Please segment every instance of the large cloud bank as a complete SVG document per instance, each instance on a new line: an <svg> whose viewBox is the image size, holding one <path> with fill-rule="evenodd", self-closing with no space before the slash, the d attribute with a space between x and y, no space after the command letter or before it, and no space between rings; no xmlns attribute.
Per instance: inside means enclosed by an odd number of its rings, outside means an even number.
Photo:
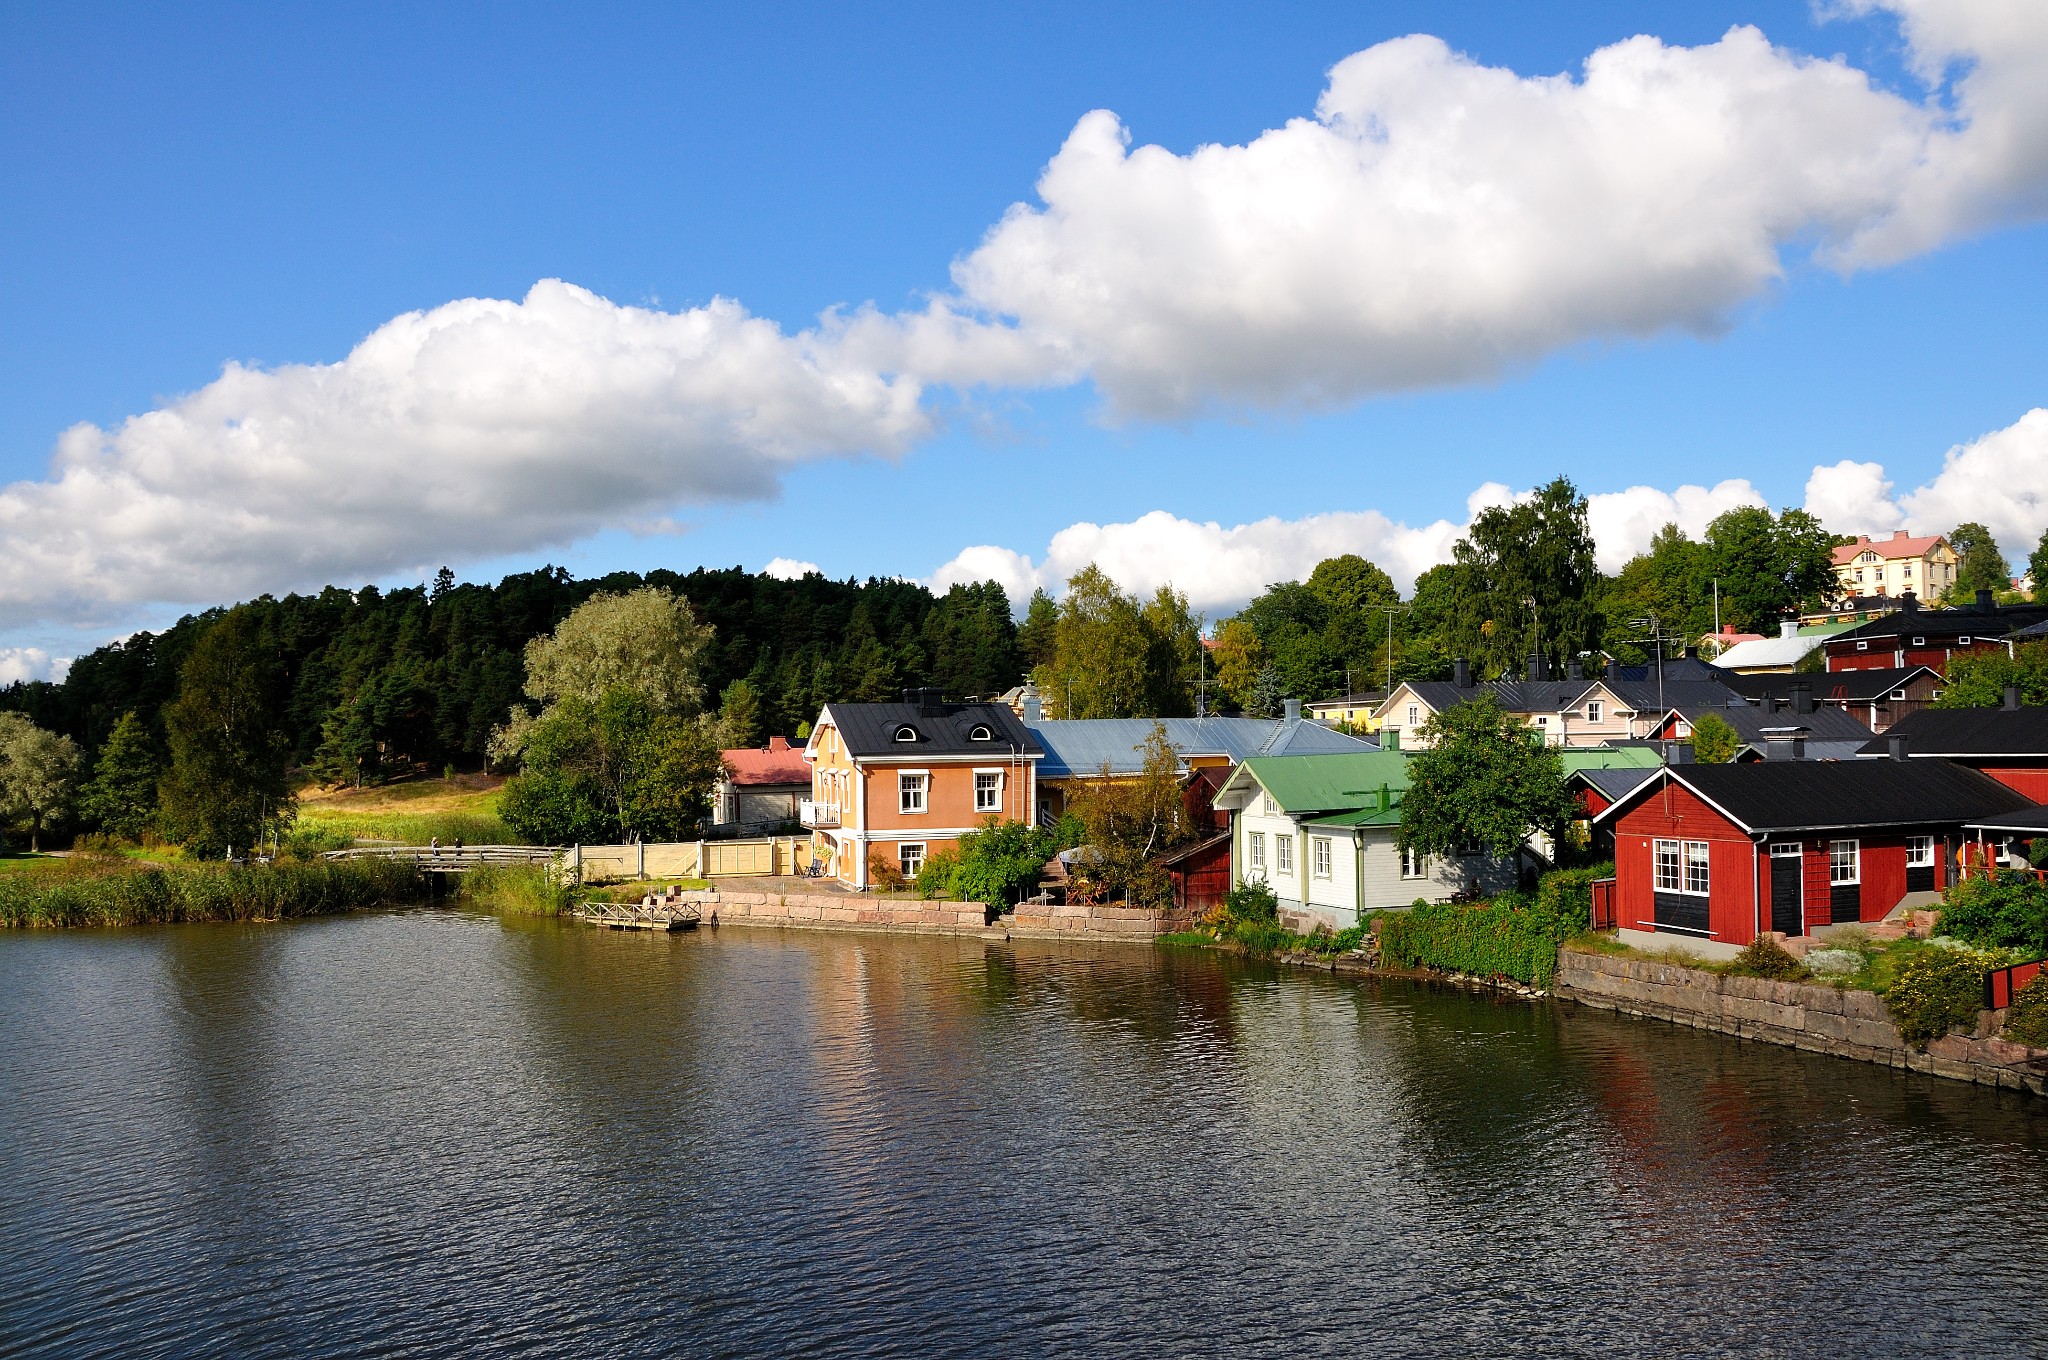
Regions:
<svg viewBox="0 0 2048 1360"><path fill-rule="evenodd" d="M1808 249L1843 270L1879 266L2048 208L2048 5L2029 0L1846 0L1897 16L1926 97L1881 89L1853 66L1779 50L1750 27L1692 49L1641 36L1594 52L1577 75L1527 76L1475 63L1428 36L1387 41L1337 63L1313 112L1240 146L1135 147L1113 113L1083 116L1040 178L1038 203L1017 205L953 268L953 291L914 314L832 310L794 334L724 301L679 313L618 306L562 282L541 282L520 302L468 299L390 320L341 361L261 370L232 365L210 386L108 430L84 424L62 435L48 477L0 489L0 625L106 615L147 602L201 602L566 544L605 527L665 527L690 505L773 496L785 471L808 460L902 450L928 431L930 388L1093 381L1116 415L1175 418L1214 408L1298 408L1487 377L1590 339L1718 328ZM1361 511L1287 534L1376 544L1394 563L1423 562L1443 536ZM1245 573L1282 550L1276 520L1213 532ZM1122 551L1133 527L1075 525L1048 554ZM1636 527L1667 511L1639 488L1601 512ZM1726 487L1667 493L1711 506ZM1146 528L1198 542L1209 526Z"/></svg>
<svg viewBox="0 0 2048 1360"><path fill-rule="evenodd" d="M1465 520L1412 527L1375 510L1331 512L1290 520L1270 518L1235 526L1195 522L1157 510L1121 524L1077 523L1057 533L1036 556L1000 545L967 547L931 575L934 587L990 578L1003 584L1019 609L1036 588L1059 594L1067 578L1092 561L1128 589L1148 593L1165 584L1184 592L1196 608L1212 614L1233 610L1274 582L1304 579L1320 560L1354 552L1381 565L1405 592L1423 569L1451 560L1451 548L1481 509L1533 493L1487 482L1468 496ZM2048 408L2036 408L2010 426L1949 450L1937 475L1926 484L1900 495L1880 463L1846 461L1812 470L1803 507L1837 531L1882 534L1901 527L1917 533L1946 533L1965 520L1985 523L2011 559L2023 559L2048 525ZM1715 516L1738 506L1767 504L1748 480L1730 479L1709 487L1688 484L1669 491L1644 485L1588 495L1588 520L1601 570L1615 572L1669 523L1698 539Z"/></svg>

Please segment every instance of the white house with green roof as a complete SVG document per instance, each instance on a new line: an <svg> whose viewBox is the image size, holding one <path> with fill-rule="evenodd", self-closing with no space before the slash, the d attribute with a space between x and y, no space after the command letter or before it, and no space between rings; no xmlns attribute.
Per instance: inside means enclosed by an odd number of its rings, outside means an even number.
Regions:
<svg viewBox="0 0 2048 1360"><path fill-rule="evenodd" d="M1319 923L1339 930L1355 924L1365 912L1447 899L1465 888L1488 894L1514 887L1517 869L1514 859L1481 854L1444 858L1402 853L1398 847L1401 801L1408 787L1406 751L1370 751L1344 754L1256 757L1243 761L1219 790L1215 806L1232 814L1232 882L1265 881L1277 895L1283 920L1299 931Z"/></svg>

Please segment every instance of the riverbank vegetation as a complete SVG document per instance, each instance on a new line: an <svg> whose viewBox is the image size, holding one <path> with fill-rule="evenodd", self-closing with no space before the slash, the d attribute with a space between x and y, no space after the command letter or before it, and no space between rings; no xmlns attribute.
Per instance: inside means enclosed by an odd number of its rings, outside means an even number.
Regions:
<svg viewBox="0 0 2048 1360"><path fill-rule="evenodd" d="M466 905L504 915L547 917L557 916L572 904L573 894L556 873L544 866L534 865L480 866L458 877L455 889L457 897Z"/></svg>
<svg viewBox="0 0 2048 1360"><path fill-rule="evenodd" d="M111 855L79 855L0 876L0 927L19 928L134 925L211 921L246 921L318 916L426 899L432 891L425 877L409 864L381 861L289 862L272 865L232 865L221 863L147 863Z"/></svg>

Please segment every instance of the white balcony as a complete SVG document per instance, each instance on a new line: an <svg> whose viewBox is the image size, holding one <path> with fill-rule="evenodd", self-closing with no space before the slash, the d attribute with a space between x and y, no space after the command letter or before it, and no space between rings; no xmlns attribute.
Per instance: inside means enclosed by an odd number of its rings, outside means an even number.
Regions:
<svg viewBox="0 0 2048 1360"><path fill-rule="evenodd" d="M799 800L799 821L806 828L837 828L840 824L840 809L835 805L813 800Z"/></svg>

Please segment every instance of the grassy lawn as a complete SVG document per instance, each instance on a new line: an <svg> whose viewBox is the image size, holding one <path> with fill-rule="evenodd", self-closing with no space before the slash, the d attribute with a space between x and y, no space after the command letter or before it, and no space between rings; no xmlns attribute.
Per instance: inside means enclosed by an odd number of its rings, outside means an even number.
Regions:
<svg viewBox="0 0 2048 1360"><path fill-rule="evenodd" d="M55 862L56 857L41 854L13 853L0 853L0 873L15 872Z"/></svg>
<svg viewBox="0 0 2048 1360"><path fill-rule="evenodd" d="M469 844L506 844L519 840L496 813L503 780L490 775L459 775L452 778L413 779L361 789L328 790L311 787L301 790L297 828L339 839L389 840L409 844L425 844L437 836L444 845L460 839Z"/></svg>

